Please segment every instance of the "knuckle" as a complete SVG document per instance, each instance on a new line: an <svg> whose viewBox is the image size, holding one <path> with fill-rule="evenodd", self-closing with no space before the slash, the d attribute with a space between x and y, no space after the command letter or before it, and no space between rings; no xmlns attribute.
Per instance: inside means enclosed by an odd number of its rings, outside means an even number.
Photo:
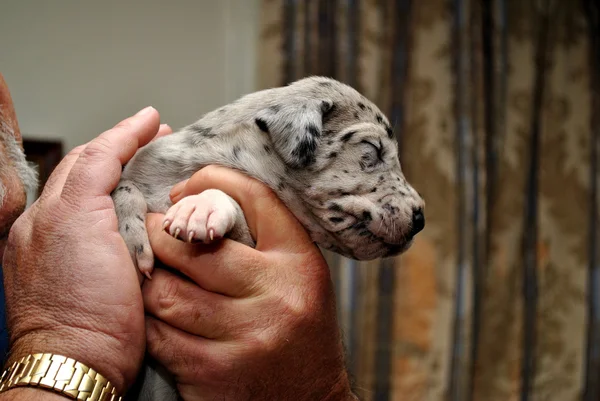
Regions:
<svg viewBox="0 0 600 401"><path fill-rule="evenodd" d="M247 337L242 342L244 350L249 354L253 354L257 356L266 357L278 353L281 347L280 341L282 337L273 333L271 329L266 329ZM247 357L252 358L249 355Z"/></svg>
<svg viewBox="0 0 600 401"><path fill-rule="evenodd" d="M179 287L179 283L174 277L170 277L164 279L158 292L157 299L157 305L160 310L164 312L172 309L175 305L180 292Z"/></svg>
<svg viewBox="0 0 600 401"><path fill-rule="evenodd" d="M86 158L90 158L101 157L106 155L110 153L112 147L110 141L103 136L99 136L89 143L80 153L80 157Z"/></svg>
<svg viewBox="0 0 600 401"><path fill-rule="evenodd" d="M113 127L113 130L118 131L130 132L133 128L133 125L131 120L130 119L126 119L121 121Z"/></svg>

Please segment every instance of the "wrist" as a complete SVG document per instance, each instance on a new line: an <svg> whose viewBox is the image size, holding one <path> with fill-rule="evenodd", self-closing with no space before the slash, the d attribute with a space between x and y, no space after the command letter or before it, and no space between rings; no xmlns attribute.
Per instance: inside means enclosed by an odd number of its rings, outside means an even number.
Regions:
<svg viewBox="0 0 600 401"><path fill-rule="evenodd" d="M15 339L10 349L8 359L4 368L8 368L13 363L28 355L39 353L49 353L61 355L79 362L96 371L106 378L116 389L119 394L124 394L126 390L133 381L141 364L141 358L138 364L131 360L127 361L123 357L125 353L121 344L115 339L105 334L77 329L54 329L46 331L37 331Z"/></svg>
<svg viewBox="0 0 600 401"><path fill-rule="evenodd" d="M56 394L49 391L45 389L40 388L26 387L17 387L19 388L14 388L9 391L0 394L0 401L10 400L11 401L22 401L20 400L29 401L65 401L65 396L60 394Z"/></svg>

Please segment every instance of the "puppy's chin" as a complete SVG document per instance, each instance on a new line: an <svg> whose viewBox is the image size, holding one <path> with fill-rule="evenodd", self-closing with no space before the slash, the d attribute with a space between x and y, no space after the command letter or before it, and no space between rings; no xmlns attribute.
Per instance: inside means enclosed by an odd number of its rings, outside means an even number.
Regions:
<svg viewBox="0 0 600 401"><path fill-rule="evenodd" d="M341 255L348 258L360 261L369 261L377 259L394 257L400 255L408 250L412 246L413 240L400 244L392 244L381 242L361 243L357 242L354 246L350 246L346 249L341 249L335 246L329 247L328 249Z"/></svg>

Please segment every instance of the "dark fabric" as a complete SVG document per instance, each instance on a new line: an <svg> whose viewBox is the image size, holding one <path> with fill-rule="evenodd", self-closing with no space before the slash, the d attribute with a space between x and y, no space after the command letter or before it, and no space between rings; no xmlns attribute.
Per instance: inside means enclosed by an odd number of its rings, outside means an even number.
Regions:
<svg viewBox="0 0 600 401"><path fill-rule="evenodd" d="M358 263L326 253L338 293L339 314L348 350L348 366L355 377L357 390L364 400L444 400L448 401L567 400L596 401L600 395L600 290L599 234L600 72L600 3L596 0L559 1L555 0L337 0L328 4L322 0L263 0L262 65L261 86L276 86L311 74L326 74L355 86L390 116L401 148L401 161L406 177L425 198L426 226L409 252L394 260Z"/></svg>

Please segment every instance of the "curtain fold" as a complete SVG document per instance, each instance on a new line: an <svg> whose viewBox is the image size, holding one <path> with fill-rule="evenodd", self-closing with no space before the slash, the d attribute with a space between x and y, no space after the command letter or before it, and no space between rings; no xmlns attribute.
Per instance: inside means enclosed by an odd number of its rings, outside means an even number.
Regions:
<svg viewBox="0 0 600 401"><path fill-rule="evenodd" d="M395 127L405 176L425 198L427 225L406 254L388 261L355 262L325 251L337 292L339 315L356 392L364 400L435 401L576 400L600 400L600 303L598 157L600 150L600 6L593 0L562 1L546 0L263 0L259 64L261 88L279 86L308 75L327 75L350 84L381 107Z"/></svg>

